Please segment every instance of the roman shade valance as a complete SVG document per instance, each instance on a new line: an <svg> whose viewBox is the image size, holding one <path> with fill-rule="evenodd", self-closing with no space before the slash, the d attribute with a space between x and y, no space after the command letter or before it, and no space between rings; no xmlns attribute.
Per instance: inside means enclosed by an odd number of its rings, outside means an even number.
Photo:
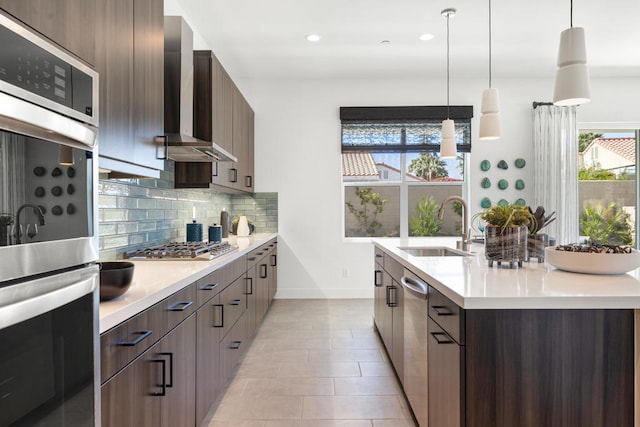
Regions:
<svg viewBox="0 0 640 427"><path fill-rule="evenodd" d="M402 106L398 107L340 107L340 117L342 124L342 152L358 151L381 152L438 152L441 140L441 121L447 118L447 106ZM471 152L471 119L473 115L473 106L450 106L449 111L449 117L455 121L457 152Z"/></svg>

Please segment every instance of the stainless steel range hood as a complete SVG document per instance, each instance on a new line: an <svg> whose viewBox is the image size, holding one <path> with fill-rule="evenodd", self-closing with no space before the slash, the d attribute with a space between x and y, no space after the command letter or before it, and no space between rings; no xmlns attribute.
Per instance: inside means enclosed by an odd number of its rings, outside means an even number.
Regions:
<svg viewBox="0 0 640 427"><path fill-rule="evenodd" d="M237 162L237 158L214 142L201 140L193 137L193 32L181 16L164 16L164 57L165 61L164 79L164 121L165 131L168 141L168 157L176 161L185 162L205 162L218 161Z"/></svg>

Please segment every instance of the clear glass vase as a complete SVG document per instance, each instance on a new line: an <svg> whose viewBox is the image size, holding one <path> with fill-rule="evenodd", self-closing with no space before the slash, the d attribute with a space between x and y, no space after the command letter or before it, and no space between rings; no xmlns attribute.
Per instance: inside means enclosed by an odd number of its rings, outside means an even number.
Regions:
<svg viewBox="0 0 640 427"><path fill-rule="evenodd" d="M518 266L522 266L522 262L527 260L527 239L529 232L527 226L511 227L507 227L503 228L499 226L487 225L485 228L485 257L488 261L489 267L493 266L494 261L500 265L503 263L508 263L509 267Z"/></svg>

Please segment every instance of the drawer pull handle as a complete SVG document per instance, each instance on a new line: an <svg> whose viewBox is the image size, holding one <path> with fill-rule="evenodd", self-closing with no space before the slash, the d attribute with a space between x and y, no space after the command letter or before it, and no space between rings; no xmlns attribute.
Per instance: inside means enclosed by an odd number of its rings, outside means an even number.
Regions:
<svg viewBox="0 0 640 427"><path fill-rule="evenodd" d="M383 286L382 279L382 271L380 270L375 270L374 275L374 283L375 287L381 287Z"/></svg>
<svg viewBox="0 0 640 427"><path fill-rule="evenodd" d="M253 295L253 278L250 277L245 279L247 285L248 285L247 289L245 293L247 295Z"/></svg>
<svg viewBox="0 0 640 427"><path fill-rule="evenodd" d="M170 369L169 376L169 381L166 385L166 387L173 387L173 353L171 352L164 352L158 354L164 356L169 356L169 371ZM164 383L164 378L163 381Z"/></svg>
<svg viewBox="0 0 640 427"><path fill-rule="evenodd" d="M222 304L213 304L214 310L214 320L213 327L217 328L221 328L224 327L224 305ZM216 308L220 308L220 325L216 324L215 319L215 310Z"/></svg>
<svg viewBox="0 0 640 427"><path fill-rule="evenodd" d="M156 386L159 387L163 390L159 392L154 392L150 395L157 396L165 396L166 394L166 386L167 388L166 379L166 361L163 359L154 359L149 361L152 363L157 363L161 364L162 373L161 377L162 377L161 383Z"/></svg>
<svg viewBox="0 0 640 427"><path fill-rule="evenodd" d="M439 316L450 316L455 314L449 310L448 307L444 306L433 306L432 304L431 309Z"/></svg>
<svg viewBox="0 0 640 427"><path fill-rule="evenodd" d="M220 284L216 283L213 283L209 284L205 284L203 285L198 289L203 290L214 290Z"/></svg>
<svg viewBox="0 0 640 427"><path fill-rule="evenodd" d="M191 301L187 302L181 301L182 302L177 302L167 307L167 311L183 311L192 305L194 303Z"/></svg>
<svg viewBox="0 0 640 427"><path fill-rule="evenodd" d="M239 349L242 343L242 341L233 341L229 348L235 350Z"/></svg>
<svg viewBox="0 0 640 427"><path fill-rule="evenodd" d="M135 346L150 335L152 334L152 330L147 330L145 331L133 332L129 335L137 335L139 336L132 341L122 341L117 345L126 346Z"/></svg>
<svg viewBox="0 0 640 427"><path fill-rule="evenodd" d="M265 279L263 278L267 278L267 264L261 264L260 267L260 278Z"/></svg>
<svg viewBox="0 0 640 427"><path fill-rule="evenodd" d="M230 305L237 306L241 304L241 299L233 299L235 300L230 300L232 301L228 304Z"/></svg>
<svg viewBox="0 0 640 427"><path fill-rule="evenodd" d="M388 307L397 307L396 295L395 290L396 292L396 287L391 285L386 287L386 302ZM392 299L392 295L393 293L393 297Z"/></svg>
<svg viewBox="0 0 640 427"><path fill-rule="evenodd" d="M252 258L248 258L248 261L254 261L257 259L254 257L250 257Z"/></svg>
<svg viewBox="0 0 640 427"><path fill-rule="evenodd" d="M273 267L277 266L277 256L276 254L272 254L271 257L271 266Z"/></svg>
<svg viewBox="0 0 640 427"><path fill-rule="evenodd" d="M437 344L452 344L453 340L450 339L446 333L440 332L431 332L431 336L436 340ZM439 337L444 337L442 338Z"/></svg>

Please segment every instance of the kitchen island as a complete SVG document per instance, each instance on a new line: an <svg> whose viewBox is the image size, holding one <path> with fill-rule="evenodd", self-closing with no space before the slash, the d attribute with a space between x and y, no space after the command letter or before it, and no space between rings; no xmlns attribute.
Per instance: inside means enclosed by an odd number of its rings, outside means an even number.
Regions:
<svg viewBox="0 0 640 427"><path fill-rule="evenodd" d="M611 276L567 273L544 263L530 262L519 268L488 266L482 245L472 244L469 256L418 256L400 248L434 246L455 248L455 238L426 238L407 241L397 239L374 239L376 259L376 295L384 308L391 307L392 315L377 310L375 322L410 401L416 393L428 401L413 410L422 426L427 422L432 426L634 426L635 352L636 309L640 306L640 271ZM419 329L426 331L416 342L415 321L402 316L415 302L401 296L410 294L402 284L421 282L427 290L424 299L424 322ZM412 373L415 355L405 355L423 343L426 354L426 373L418 382Z"/></svg>

